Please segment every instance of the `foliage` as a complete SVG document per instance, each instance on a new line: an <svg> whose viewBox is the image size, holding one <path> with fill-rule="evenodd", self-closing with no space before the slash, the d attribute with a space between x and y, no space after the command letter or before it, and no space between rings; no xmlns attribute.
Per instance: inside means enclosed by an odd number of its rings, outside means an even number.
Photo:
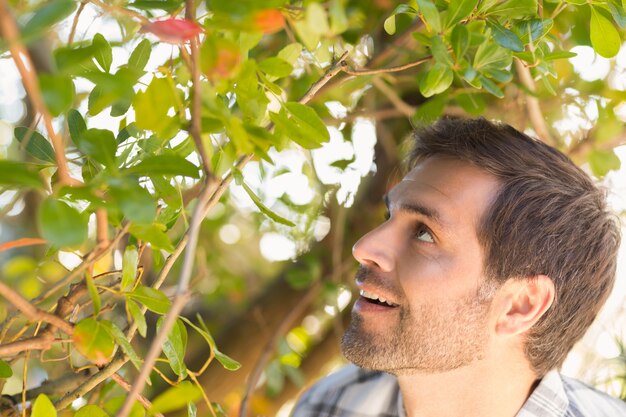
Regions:
<svg viewBox="0 0 626 417"><path fill-rule="evenodd" d="M203 403L215 416L221 412L199 380L218 364L243 376L255 373L220 351L211 332L225 333L227 320L254 306L254 298L286 268L288 281L303 294L300 309L282 312L278 334L269 338L263 355L252 362L265 371L268 389L277 395L286 381L304 382L303 357L315 349L316 335L297 324L307 310L328 328L333 319L321 312L324 305L337 313L342 287L342 247L333 246L333 266L305 255L317 247L323 221L332 216L333 236L351 236L331 195L349 207L354 196L341 197L341 186L323 178L323 168L345 178L357 172L361 145L359 122L372 121L390 137L403 138L409 130L444 115L483 116L505 120L557 146L600 178L621 165L613 149L624 142L624 84L584 80L571 64L574 47L589 46L601 57L612 58L619 54L626 25L625 5L619 1L495 0L417 0L392 7L392 2L254 0L236 1L44 1L0 0L0 60L18 63L30 106L24 119L12 125L13 141L2 149L0 169L4 216L26 200L24 211L3 227L3 308L6 313L0 336L0 377L4 382L20 364L41 369L53 381L73 372L80 384L64 395L51 386L32 403L32 415L144 415L185 409L192 416ZM258 250L260 239L281 233L302 256L296 265L269 263ZM273 192L281 178L296 178L314 195L301 203L287 190ZM331 154L333 134L350 149L350 155ZM243 238L233 248L224 237L234 230ZM77 396L91 403L75 412L71 406ZM124 389L136 389L122 412ZM203 350L197 372L188 364ZM90 21L104 24L101 33L88 28ZM331 152L325 167L314 157ZM620 72L615 59L609 61L616 80ZM262 412L263 406L252 402L255 412ZM258 381L251 377L250 394ZM243 337L238 344L254 344Z"/></svg>

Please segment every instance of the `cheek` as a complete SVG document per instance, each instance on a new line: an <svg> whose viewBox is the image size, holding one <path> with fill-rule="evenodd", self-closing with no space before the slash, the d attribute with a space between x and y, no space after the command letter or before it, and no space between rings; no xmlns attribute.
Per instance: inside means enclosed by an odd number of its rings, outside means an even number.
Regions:
<svg viewBox="0 0 626 417"><path fill-rule="evenodd" d="M402 288L407 298L413 303L417 302L421 304L433 300L447 300L465 296L477 287L482 276L482 269L479 262L469 254L465 256L452 256L442 253L437 255L418 253L413 253L409 261L404 264L399 274Z"/></svg>

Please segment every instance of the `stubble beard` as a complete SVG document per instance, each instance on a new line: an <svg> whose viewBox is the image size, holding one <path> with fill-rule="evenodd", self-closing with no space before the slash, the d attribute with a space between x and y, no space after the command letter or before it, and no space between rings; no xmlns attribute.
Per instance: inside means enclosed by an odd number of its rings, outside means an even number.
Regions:
<svg viewBox="0 0 626 417"><path fill-rule="evenodd" d="M352 312L352 321L342 339L342 352L347 359L363 368L388 372L397 375L443 372L452 370L482 359L488 342L487 325L487 314L492 297L493 289L481 287L478 293L464 299L444 304L425 304L413 312L400 307L396 324L391 323L384 333L368 331L363 318L358 312Z"/></svg>

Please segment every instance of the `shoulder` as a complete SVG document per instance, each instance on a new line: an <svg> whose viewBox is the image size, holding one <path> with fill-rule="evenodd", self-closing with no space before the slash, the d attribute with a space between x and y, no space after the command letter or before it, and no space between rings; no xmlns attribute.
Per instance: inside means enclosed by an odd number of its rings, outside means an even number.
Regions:
<svg viewBox="0 0 626 417"><path fill-rule="evenodd" d="M569 401L568 410L572 416L597 417L626 417L626 402L620 400L612 397L587 385L580 381L569 377L562 376L564 389Z"/></svg>
<svg viewBox="0 0 626 417"><path fill-rule="evenodd" d="M350 364L318 382L304 393L294 408L293 417L323 416L376 415L394 417L397 413L399 389L396 378L391 375L381 372L368 371Z"/></svg>

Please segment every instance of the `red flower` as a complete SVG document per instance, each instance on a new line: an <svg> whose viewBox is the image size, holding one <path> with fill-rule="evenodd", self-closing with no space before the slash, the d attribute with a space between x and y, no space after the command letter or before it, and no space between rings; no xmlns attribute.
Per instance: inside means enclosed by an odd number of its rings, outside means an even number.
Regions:
<svg viewBox="0 0 626 417"><path fill-rule="evenodd" d="M141 31L153 33L155 35L162 41L175 44L181 44L193 38L203 32L203 28L195 22L185 19L179 19L171 18L164 20L151 22L143 26Z"/></svg>

